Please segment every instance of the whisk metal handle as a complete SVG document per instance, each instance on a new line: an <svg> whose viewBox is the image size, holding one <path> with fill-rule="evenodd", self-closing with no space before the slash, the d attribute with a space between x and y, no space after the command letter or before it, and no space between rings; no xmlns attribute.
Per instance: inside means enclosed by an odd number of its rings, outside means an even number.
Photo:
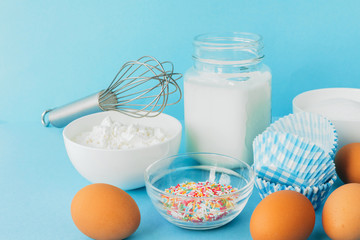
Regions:
<svg viewBox="0 0 360 240"><path fill-rule="evenodd" d="M61 128L65 126L72 121L80 117L90 114L98 112L103 111L99 104L99 96L100 92L99 93L93 94L87 97L78 100L60 107L55 108L53 109L49 109L43 112L42 117L42 124L47 127L51 124L56 127Z"/></svg>

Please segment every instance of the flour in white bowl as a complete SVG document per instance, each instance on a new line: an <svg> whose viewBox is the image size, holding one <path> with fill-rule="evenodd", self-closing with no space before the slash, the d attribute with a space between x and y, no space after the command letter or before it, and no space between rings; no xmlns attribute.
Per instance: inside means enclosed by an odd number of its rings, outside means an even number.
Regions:
<svg viewBox="0 0 360 240"><path fill-rule="evenodd" d="M75 137L74 141L80 144L87 146L104 149L132 149L144 147L153 145L159 143L164 142L167 138L166 134L160 128L156 128L148 127L137 124L133 124L127 125L120 122L113 121L110 117L106 117L101 123L101 124L93 127L92 131L84 132Z"/></svg>

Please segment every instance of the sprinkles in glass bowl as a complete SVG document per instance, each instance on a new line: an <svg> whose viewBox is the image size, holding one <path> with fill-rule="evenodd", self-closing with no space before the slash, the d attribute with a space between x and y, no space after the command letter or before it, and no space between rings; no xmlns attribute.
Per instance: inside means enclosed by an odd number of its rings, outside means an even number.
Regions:
<svg viewBox="0 0 360 240"><path fill-rule="evenodd" d="M244 162L234 158L224 155L212 153L186 153L165 158L157 161L149 166L145 172L145 180L147 193L156 209L166 220L182 228L197 230L203 230L215 228L225 225L237 217L244 208L252 192L254 184L255 176L253 171L249 165ZM204 161L207 165L203 165Z"/></svg>
<svg viewBox="0 0 360 240"><path fill-rule="evenodd" d="M187 182L165 189L165 192L171 194L180 196L193 197L202 199L184 199L162 195L164 207L169 215L183 221L197 222L214 221L220 219L234 209L236 195L221 197L238 190L229 185L205 181L207 182Z"/></svg>

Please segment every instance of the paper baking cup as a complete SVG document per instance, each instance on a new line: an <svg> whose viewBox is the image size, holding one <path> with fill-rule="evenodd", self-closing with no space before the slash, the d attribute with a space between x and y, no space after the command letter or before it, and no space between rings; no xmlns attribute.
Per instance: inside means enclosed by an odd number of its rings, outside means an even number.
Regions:
<svg viewBox="0 0 360 240"><path fill-rule="evenodd" d="M336 130L333 124L326 118L320 115L314 113L306 112L300 112L302 113L291 114L279 119L270 125L265 131L282 132L291 133L298 136L302 137L314 143L324 149L333 158L335 154L338 142L338 138Z"/></svg>
<svg viewBox="0 0 360 240"><path fill-rule="evenodd" d="M253 143L254 159L254 169L257 174L264 179L272 182L303 187L315 185L323 183L332 178L335 174L335 166L331 156L321 148L302 137L288 133L274 132L266 131L256 137Z"/></svg>
<svg viewBox="0 0 360 240"><path fill-rule="evenodd" d="M257 176L261 177L265 180L276 183L301 187L305 187L309 186L318 185L326 182L330 179L335 175L335 169L331 172L333 173L319 173L319 177L310 178L310 179L298 177L297 175L291 172L284 170L273 165L267 166L255 166L254 164L254 170Z"/></svg>
<svg viewBox="0 0 360 240"><path fill-rule="evenodd" d="M309 187L300 187L277 184L270 182L258 177L256 178L255 183L256 186L262 199L274 192L284 190L292 190L300 193L307 197L311 202L315 210L322 205L336 179L336 175L327 182L323 184L318 185Z"/></svg>

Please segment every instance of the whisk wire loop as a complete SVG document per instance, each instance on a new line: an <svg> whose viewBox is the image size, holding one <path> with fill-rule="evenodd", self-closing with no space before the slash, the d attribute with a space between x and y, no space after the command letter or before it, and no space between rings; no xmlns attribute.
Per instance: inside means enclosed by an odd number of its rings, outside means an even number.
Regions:
<svg viewBox="0 0 360 240"><path fill-rule="evenodd" d="M178 73L174 73L174 66L170 61L160 62L155 58L148 56L144 56L135 61L130 61L124 64L120 69L111 83L108 88L101 93L99 99L99 103L104 110L115 110L134 117L156 116L162 112L167 105L172 105L178 103L181 99L181 91L177 81L183 76ZM169 104L169 95L176 93L178 91L179 96L175 102ZM115 97L117 101L114 103L108 100ZM136 89L140 88L143 84L146 88L136 91ZM151 99L147 102L142 102L142 101Z"/></svg>

